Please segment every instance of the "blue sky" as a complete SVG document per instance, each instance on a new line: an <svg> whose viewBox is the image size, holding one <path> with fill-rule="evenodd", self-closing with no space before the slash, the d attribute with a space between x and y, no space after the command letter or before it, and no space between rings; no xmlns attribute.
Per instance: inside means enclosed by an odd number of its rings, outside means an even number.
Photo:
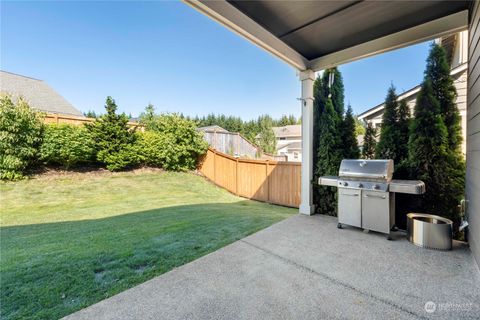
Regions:
<svg viewBox="0 0 480 320"><path fill-rule="evenodd" d="M212 112L230 114L250 119L266 112L277 118L283 114L300 114L300 105L296 99L300 94L300 85L294 69L213 21L180 2L1 2L1 69L45 80L76 107L82 111L93 110L102 112L106 95L114 96L121 111L138 115L148 103L153 103L159 111L182 112L186 115L205 115ZM425 43L351 63L340 67L344 77L346 101L351 103L355 113L359 113L379 103L384 99L388 86L393 82L399 93L417 85L422 79L429 44Z"/></svg>

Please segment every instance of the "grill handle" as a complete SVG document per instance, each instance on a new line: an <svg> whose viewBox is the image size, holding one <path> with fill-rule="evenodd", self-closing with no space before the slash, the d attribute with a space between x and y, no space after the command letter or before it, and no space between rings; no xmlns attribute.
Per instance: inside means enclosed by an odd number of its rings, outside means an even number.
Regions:
<svg viewBox="0 0 480 320"><path fill-rule="evenodd" d="M369 197L376 198L386 199L386 196L376 195L371 195L365 194L365 197Z"/></svg>
<svg viewBox="0 0 480 320"><path fill-rule="evenodd" d="M341 193L341 195L348 196L355 196L355 197L360 195L358 194L349 194Z"/></svg>

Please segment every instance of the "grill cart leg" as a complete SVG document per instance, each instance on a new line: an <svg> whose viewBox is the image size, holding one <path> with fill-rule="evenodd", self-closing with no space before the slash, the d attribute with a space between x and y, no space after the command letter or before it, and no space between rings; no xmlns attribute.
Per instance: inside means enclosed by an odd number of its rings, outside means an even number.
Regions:
<svg viewBox="0 0 480 320"><path fill-rule="evenodd" d="M342 229L343 228L341 223L338 223L337 226L338 229Z"/></svg>
<svg viewBox="0 0 480 320"><path fill-rule="evenodd" d="M390 241L393 240L392 235L391 237L391 233L388 234L386 239Z"/></svg>

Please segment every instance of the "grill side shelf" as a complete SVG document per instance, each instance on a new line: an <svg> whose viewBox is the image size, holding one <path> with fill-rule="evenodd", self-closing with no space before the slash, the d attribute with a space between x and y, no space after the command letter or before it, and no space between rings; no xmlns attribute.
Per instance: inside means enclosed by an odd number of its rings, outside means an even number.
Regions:
<svg viewBox="0 0 480 320"><path fill-rule="evenodd" d="M318 182L320 185L337 187L338 185L338 176L323 176L321 177L320 177Z"/></svg>
<svg viewBox="0 0 480 320"><path fill-rule="evenodd" d="M419 180L392 180L389 187L391 193L392 192L400 193L415 194L421 194L425 193L426 190L424 182Z"/></svg>

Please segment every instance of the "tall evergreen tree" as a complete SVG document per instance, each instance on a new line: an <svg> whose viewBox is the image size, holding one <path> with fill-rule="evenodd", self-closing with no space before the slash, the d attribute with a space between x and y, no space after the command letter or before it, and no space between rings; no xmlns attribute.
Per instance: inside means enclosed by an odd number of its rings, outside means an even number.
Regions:
<svg viewBox="0 0 480 320"><path fill-rule="evenodd" d="M344 151L342 143L344 125L343 121L344 109L344 89L343 80L341 74L337 68L332 68L324 71L322 76L317 78L314 84L314 162L315 169L314 178L315 179L323 175L334 175L338 173L339 166L343 156ZM336 191L332 188L314 185L314 202L318 213L330 215L336 215Z"/></svg>
<svg viewBox="0 0 480 320"><path fill-rule="evenodd" d="M432 86L433 96L438 100L443 120L447 129L448 148L454 153L461 155L461 150L462 137L461 128L461 119L459 111L455 102L457 95L453 79L450 74L450 67L446 52L444 48L437 44L432 44L426 67L425 76L430 79Z"/></svg>
<svg viewBox="0 0 480 320"><path fill-rule="evenodd" d="M362 152L362 157L365 159L374 159L375 157L376 143L377 145L376 138L376 130L373 126L371 122L370 121L367 125L366 131L364 136L364 140Z"/></svg>
<svg viewBox="0 0 480 320"><path fill-rule="evenodd" d="M409 130L411 120L410 113L410 109L405 100L401 100L399 104L398 115L397 127L398 131L398 138L397 145L398 149L397 158L397 165L404 161L408 159L408 152Z"/></svg>
<svg viewBox="0 0 480 320"><path fill-rule="evenodd" d="M398 120L398 107L397 96L395 90L395 88L392 84L388 91L385 102L385 106L380 134L380 139L378 143L375 156L380 159L393 159L395 164L398 164L400 159L399 157L398 142L400 134L397 124Z"/></svg>
<svg viewBox="0 0 480 320"><path fill-rule="evenodd" d="M320 113L318 120L319 132L319 136L315 174L316 177L327 175L337 175L342 155L339 147L340 143L337 133L338 126L341 120L335 110L331 99L327 97L323 112ZM314 199L317 212L322 214L333 215L337 215L337 193L334 188L322 186L316 186L315 190Z"/></svg>
<svg viewBox="0 0 480 320"><path fill-rule="evenodd" d="M464 193L465 165L460 150L461 137L455 137L458 133L459 119L455 115L458 111L454 103L455 89L451 87L452 81L446 73L446 62L445 53L443 49L433 44L428 58L425 74L425 80L415 106L415 115L411 128L409 147L409 162L412 178L423 180L426 185L426 192L420 199L417 210L442 215L454 221L454 231L459 223L458 205ZM445 125L448 120L450 125Z"/></svg>
<svg viewBox="0 0 480 320"><path fill-rule="evenodd" d="M349 105L344 119L341 126L341 131L342 153L342 157L346 159L356 159L360 157L360 152L358 146L356 131L356 125L355 120L351 106Z"/></svg>
<svg viewBox="0 0 480 320"><path fill-rule="evenodd" d="M313 146L313 162L314 166L318 161L317 156L317 152L319 144L320 130L320 126L319 122L320 120L320 116L324 110L325 101L323 87L323 82L322 77L317 77L314 82L313 94L314 98L313 105L313 142L312 140Z"/></svg>
<svg viewBox="0 0 480 320"><path fill-rule="evenodd" d="M322 79L322 95L325 103L326 99L330 97L335 112L343 118L344 111L344 88L343 79L340 71L336 67L334 68L327 69L323 72Z"/></svg>
<svg viewBox="0 0 480 320"><path fill-rule="evenodd" d="M316 78L314 85L314 132L313 145L314 155L313 159L315 164L317 161L317 156L316 152L319 147L319 141L320 129L319 122L320 116L325 110L326 101L330 99L334 110L340 120L343 118L344 110L344 87L342 75L336 67L334 68L326 69L321 76ZM340 122L339 124L335 129L335 135L338 139L341 134ZM299 123L301 123L301 119L299 119Z"/></svg>
<svg viewBox="0 0 480 320"><path fill-rule="evenodd" d="M454 217L453 213L446 209L451 208L450 199L447 186L451 183L448 176L448 165L447 161L448 155L448 135L446 127L440 114L440 106L438 101L433 95L433 91L429 77L424 82L417 98L409 142L409 162L412 172L412 178L422 180L426 185L426 193L420 197L418 208L424 212L446 215L450 218Z"/></svg>

